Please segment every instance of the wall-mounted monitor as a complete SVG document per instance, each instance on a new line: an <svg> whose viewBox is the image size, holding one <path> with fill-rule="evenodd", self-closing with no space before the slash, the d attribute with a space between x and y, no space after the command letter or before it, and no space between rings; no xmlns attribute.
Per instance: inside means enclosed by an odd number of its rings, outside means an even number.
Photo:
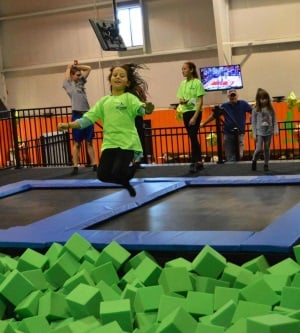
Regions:
<svg viewBox="0 0 300 333"><path fill-rule="evenodd" d="M89 21L103 50L108 51L126 51L127 49L124 43L122 38L119 34L119 30L117 25L118 24L113 21L109 21L89 19Z"/></svg>
<svg viewBox="0 0 300 333"><path fill-rule="evenodd" d="M234 89L239 89L243 88L243 84L242 77L241 68L239 64L234 65L217 66L205 67L200 67L200 77L202 82L204 86L205 91L209 92L214 91Z"/></svg>

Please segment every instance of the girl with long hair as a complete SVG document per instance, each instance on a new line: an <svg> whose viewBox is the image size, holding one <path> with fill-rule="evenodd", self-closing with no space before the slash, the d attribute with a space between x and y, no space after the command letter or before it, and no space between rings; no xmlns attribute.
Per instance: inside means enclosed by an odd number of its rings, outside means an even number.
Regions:
<svg viewBox="0 0 300 333"><path fill-rule="evenodd" d="M252 160L252 170L256 172L257 166L257 161L262 151L264 155L264 171L269 171L270 150L270 146L273 134L278 135L278 124L276 119L276 115L273 107L271 103L270 95L265 89L259 88L256 94L256 103L255 107L252 112L252 116L251 120L252 124L252 130L253 138L256 142L256 148Z"/></svg>
<svg viewBox="0 0 300 333"><path fill-rule="evenodd" d="M143 67L141 65L131 64L112 67L109 74L108 79L110 83L111 94L103 97L80 119L74 122L58 124L58 130L64 130L70 128L84 128L94 123L100 119L103 126L103 141L101 149L101 155L97 172L98 179L104 182L120 184L126 188L131 196L136 196L136 191L129 181L134 175L136 168L132 162L137 154L142 154L142 147L135 125L135 117L138 115L149 114L153 112L154 107L153 103L141 101L141 96L147 94L147 84L141 77L137 71Z"/></svg>

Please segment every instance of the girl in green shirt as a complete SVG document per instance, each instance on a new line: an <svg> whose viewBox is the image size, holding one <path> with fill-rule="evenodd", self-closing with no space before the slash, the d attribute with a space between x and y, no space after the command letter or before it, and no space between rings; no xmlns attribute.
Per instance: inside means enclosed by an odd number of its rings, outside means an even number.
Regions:
<svg viewBox="0 0 300 333"><path fill-rule="evenodd" d="M142 154L142 147L135 125L135 117L138 115L149 114L153 112L154 106L151 102L146 103L142 102L139 98L142 89L146 94L147 85L145 81L139 76L138 69L142 67L134 64L127 64L122 66L112 67L108 78L111 88L111 94L103 97L80 119L69 123L62 123L58 124L58 130L65 130L69 128L84 128L94 123L100 119L103 126L103 141L101 149L101 155L97 172L97 178L103 182L116 183L125 187L131 196L137 195L134 188L129 181L134 176L135 170L135 166L132 162L136 154Z"/></svg>
<svg viewBox="0 0 300 333"><path fill-rule="evenodd" d="M202 114L203 96L205 95L205 91L202 83L198 77L198 75L195 64L191 62L185 62L182 66L182 74L185 79L181 82L177 93L177 97L181 106L183 115L183 121L189 137L191 145L191 159L190 172L194 173L203 168L200 144L198 139L198 135L200 124L202 118Z"/></svg>

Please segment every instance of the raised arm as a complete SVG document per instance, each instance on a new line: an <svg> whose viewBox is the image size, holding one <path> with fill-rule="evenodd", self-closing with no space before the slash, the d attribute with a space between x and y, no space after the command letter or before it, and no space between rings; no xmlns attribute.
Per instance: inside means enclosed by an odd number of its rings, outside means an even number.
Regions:
<svg viewBox="0 0 300 333"><path fill-rule="evenodd" d="M76 66L81 72L83 77L87 78L88 77L90 73L92 68L91 67L87 65L83 65L77 64Z"/></svg>
<svg viewBox="0 0 300 333"><path fill-rule="evenodd" d="M72 65L68 65L65 72L65 76L66 80L70 81L71 79L71 70L73 65L71 64Z"/></svg>

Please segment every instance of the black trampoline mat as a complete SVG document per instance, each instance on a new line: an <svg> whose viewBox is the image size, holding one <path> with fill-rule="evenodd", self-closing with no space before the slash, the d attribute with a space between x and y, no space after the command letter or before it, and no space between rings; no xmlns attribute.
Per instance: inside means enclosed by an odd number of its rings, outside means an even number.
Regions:
<svg viewBox="0 0 300 333"><path fill-rule="evenodd" d="M34 189L5 197L0 200L0 211L2 212L2 216L0 224L0 229L6 229L13 226L24 226L56 214L83 204L106 196L118 190L105 188L106 189L76 188L70 189Z"/></svg>
<svg viewBox="0 0 300 333"><path fill-rule="evenodd" d="M275 220L300 201L299 185L260 185L258 186L246 186L188 187L169 194L155 200L143 206L90 227L89 229L98 230L129 230L152 231L207 230L260 231ZM10 227L26 225L94 200L100 199L121 189L115 189L71 188L67 189L34 189L0 199L0 207L2 214L0 229L5 229Z"/></svg>
<svg viewBox="0 0 300 333"><path fill-rule="evenodd" d="M99 223L88 229L96 230L173 231L202 230L225 231L259 231L263 229L299 202L300 198L299 186L294 185L280 186L270 186L198 187L189 187L158 199L148 204L137 209L110 219L106 222Z"/></svg>

